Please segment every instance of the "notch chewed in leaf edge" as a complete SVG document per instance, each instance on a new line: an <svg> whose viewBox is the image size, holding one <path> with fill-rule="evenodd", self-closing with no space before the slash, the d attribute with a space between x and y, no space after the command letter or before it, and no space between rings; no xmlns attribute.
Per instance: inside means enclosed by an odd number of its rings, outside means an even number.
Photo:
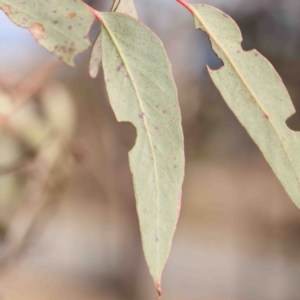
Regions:
<svg viewBox="0 0 300 300"><path fill-rule="evenodd" d="M214 83L230 108L255 142L276 175L295 204L300 208L300 162L299 158L300 140L300 134L289 129L285 121L296 112L285 86L273 66L257 50L245 51L241 48L242 37L239 27L227 14L213 7L202 4L189 4L183 0L177 0L192 13L196 28L205 32L209 38L214 51L225 65L218 70L214 71L207 69Z"/></svg>

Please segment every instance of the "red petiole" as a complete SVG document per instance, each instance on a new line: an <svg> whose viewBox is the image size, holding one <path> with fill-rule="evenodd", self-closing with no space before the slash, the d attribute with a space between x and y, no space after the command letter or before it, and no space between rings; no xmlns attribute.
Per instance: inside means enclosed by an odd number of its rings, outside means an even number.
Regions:
<svg viewBox="0 0 300 300"><path fill-rule="evenodd" d="M194 10L191 5L183 0L177 0L177 2L184 6L186 8L193 14L194 14Z"/></svg>
<svg viewBox="0 0 300 300"><path fill-rule="evenodd" d="M82 2L92 13L95 17L97 19L102 23L103 23L103 21L101 17L100 16L97 11L90 6L84 2L82 0Z"/></svg>

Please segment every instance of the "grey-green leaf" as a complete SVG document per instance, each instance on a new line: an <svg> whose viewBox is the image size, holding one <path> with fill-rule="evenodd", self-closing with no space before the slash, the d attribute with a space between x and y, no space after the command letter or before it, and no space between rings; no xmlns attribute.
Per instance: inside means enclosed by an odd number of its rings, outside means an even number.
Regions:
<svg viewBox="0 0 300 300"><path fill-rule="evenodd" d="M94 16L86 6L80 0L53 0L49 1L33 0L0 0L0 7L13 22L22 27L28 28L31 33L37 42L48 50L52 52L58 57L70 66L74 66L73 60L76 55L87 49L90 44L88 34L91 25L94 20Z"/></svg>
<svg viewBox="0 0 300 300"><path fill-rule="evenodd" d="M102 54L105 79L110 101L118 121L130 122L136 127L137 133L136 144L129 154L130 163L133 179L144 252L152 276L156 284L157 289L160 290L160 280L162 271L169 254L180 209L184 166L183 136L182 132L180 111L177 99L177 93L171 70L171 67L161 42L150 30L137 20L124 14L108 13L99 13L102 25Z"/></svg>
<svg viewBox="0 0 300 300"><path fill-rule="evenodd" d="M89 71L90 75L92 78L96 78L99 72L100 66L101 68L102 56L101 34L101 31L96 39L92 49L91 55L89 63ZM126 14L138 19L138 17L134 3L134 0L114 0L113 7L112 5L111 11L113 11Z"/></svg>
<svg viewBox="0 0 300 300"><path fill-rule="evenodd" d="M285 123L288 118L296 112L289 95L281 79L271 64L259 53L255 50L245 52L241 47L242 38L240 30L234 21L227 15L218 9L204 5L188 5L194 16L196 28L202 30L207 33L212 44L213 49L225 65L219 70L215 71L209 70L210 75L228 105L256 143L271 167L296 205L300 208L300 157L299 153L300 145L300 134L290 130Z"/></svg>

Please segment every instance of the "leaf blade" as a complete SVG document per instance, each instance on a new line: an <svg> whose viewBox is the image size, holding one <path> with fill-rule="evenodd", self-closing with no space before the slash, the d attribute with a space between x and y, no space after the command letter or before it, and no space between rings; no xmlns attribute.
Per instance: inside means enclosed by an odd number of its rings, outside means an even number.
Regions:
<svg viewBox="0 0 300 300"><path fill-rule="evenodd" d="M257 145L274 172L297 207L300 208L300 162L298 152L300 145L300 135L288 128L285 121L296 112L288 93L280 77L270 63L259 53L255 50L245 52L241 46L242 38L241 33L236 23L227 15L218 9L205 5L191 5L184 3L194 16L195 27L207 33L210 39L214 51L224 64L222 68L216 71L208 69L210 76L226 102Z"/></svg>
<svg viewBox="0 0 300 300"><path fill-rule="evenodd" d="M17 25L21 27L27 28L38 43L61 59L70 66L74 66L73 60L76 55L82 52L90 46L88 35L91 26L94 20L94 16L89 10L81 1L57 0L48 1L30 0L25 1L19 0L0 0L0 9L4 11L9 18Z"/></svg>
<svg viewBox="0 0 300 300"><path fill-rule="evenodd" d="M181 191L184 169L183 136L181 126L181 118L177 98L177 93L171 72L171 68L161 43L158 39L149 29L133 18L121 14L109 13L99 13L102 19L103 67L110 101L118 121L125 121L130 122L137 128L137 138L135 146L129 153L130 167L132 171L143 245L146 258L151 274L159 291L161 274L169 253L180 209Z"/></svg>

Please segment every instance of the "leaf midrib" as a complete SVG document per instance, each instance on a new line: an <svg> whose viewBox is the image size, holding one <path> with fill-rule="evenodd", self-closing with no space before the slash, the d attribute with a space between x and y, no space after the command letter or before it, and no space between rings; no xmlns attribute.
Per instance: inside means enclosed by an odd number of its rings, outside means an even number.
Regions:
<svg viewBox="0 0 300 300"><path fill-rule="evenodd" d="M153 158L154 168L155 177L156 189L156 197L157 209L156 232L158 236L159 230L159 208L160 202L159 193L158 176L156 158L153 145L150 136L148 128L148 125L146 121L147 115L146 115L142 118L144 123L148 139L148 140ZM117 42L113 34L110 30L109 27L103 18L101 18L101 22L107 31L113 42L123 62L135 91L142 114L144 111L142 102L137 88L133 79L133 77L127 63ZM155 271L156 274L159 268L158 255L158 243L156 243L156 273Z"/></svg>

